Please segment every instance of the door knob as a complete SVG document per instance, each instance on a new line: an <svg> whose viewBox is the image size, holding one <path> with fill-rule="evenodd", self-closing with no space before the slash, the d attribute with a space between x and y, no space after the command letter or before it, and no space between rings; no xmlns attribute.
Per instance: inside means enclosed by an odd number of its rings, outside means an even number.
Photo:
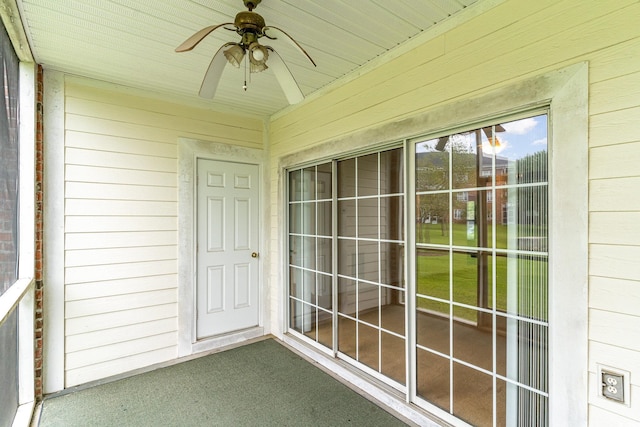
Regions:
<svg viewBox="0 0 640 427"><path fill-rule="evenodd" d="M256 252L252 252L251 256L252 258L256 258L258 257L258 253Z"/></svg>

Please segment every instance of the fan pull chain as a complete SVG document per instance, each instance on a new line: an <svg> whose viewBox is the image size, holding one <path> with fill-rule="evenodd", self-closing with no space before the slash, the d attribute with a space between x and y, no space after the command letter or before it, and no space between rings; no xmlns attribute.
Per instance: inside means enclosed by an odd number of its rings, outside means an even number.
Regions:
<svg viewBox="0 0 640 427"><path fill-rule="evenodd" d="M244 70L244 83L243 88L245 92L247 89L247 73L248 63L249 61L247 57L245 55L244 61L245 65Z"/></svg>

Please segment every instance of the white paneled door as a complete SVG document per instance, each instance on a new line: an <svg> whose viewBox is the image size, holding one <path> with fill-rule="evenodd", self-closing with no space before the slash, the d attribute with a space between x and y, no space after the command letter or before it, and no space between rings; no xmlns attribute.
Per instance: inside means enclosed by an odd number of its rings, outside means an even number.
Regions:
<svg viewBox="0 0 640 427"><path fill-rule="evenodd" d="M259 237L259 210L258 165L199 159L197 165L198 169L197 232L197 335L199 339L257 326L259 321L259 259L258 255Z"/></svg>

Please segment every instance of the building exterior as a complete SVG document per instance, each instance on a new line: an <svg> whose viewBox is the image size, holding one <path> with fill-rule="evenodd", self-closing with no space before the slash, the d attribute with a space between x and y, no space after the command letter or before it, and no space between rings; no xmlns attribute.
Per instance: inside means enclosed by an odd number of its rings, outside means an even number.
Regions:
<svg viewBox="0 0 640 427"><path fill-rule="evenodd" d="M41 381L45 395L271 333L417 422L427 424L430 414L452 423L514 423L509 384L536 394L527 404L544 406L543 425L638 425L640 419L640 207L636 194L640 185L640 35L640 3L635 0L597 1L543 1L505 0L479 16L426 37L412 49L265 121L209 111L43 68L44 175L42 179L44 204L42 306L44 325ZM457 308L474 311L471 323L481 326L491 314L492 360L498 360L500 338L511 320L521 321L528 316L491 305L487 287L478 285L477 302L456 302L455 296L420 295L417 252L461 250L467 244L425 242L414 226L443 216L420 211L416 195L427 198L442 190L415 187L420 144L445 136L542 115L548 118L546 179L534 182L548 192L548 229L534 240L518 240L518 247L487 246L490 254L545 256L547 294L533 305L546 311L529 323L544 329L544 358L530 364L544 367L545 385L529 383L500 370L500 362L469 361L446 349L433 349L420 341L420 313L448 313L453 343ZM211 297L208 308L197 308L196 280L206 262L195 249L203 246L200 205L201 195L193 183L236 169L240 163L256 167L241 174L236 188L256 189L234 212L245 212L234 229L251 231L236 238L246 242L247 254L255 253L242 273L259 279L236 289L236 305L257 308L249 322L200 318L194 312L212 312L225 301ZM435 356L485 375L490 387L489 418L480 418L456 405L455 380L443 401L428 392L420 355ZM492 223L509 224L508 193L500 191L506 178L495 178L488 196L469 197L478 185L448 188L447 196L463 205L448 206L446 224L469 222L468 201L488 200ZM378 359L370 360L339 341L341 322L401 341L402 375L385 364L386 345L378 343ZM336 221L359 228L367 199L398 198L377 211L378 233L371 239L337 226ZM397 278L395 282L366 278L365 252L346 248L351 241L395 244L393 257L379 248L372 269ZM348 171L365 164L367 155L375 156L378 168L368 176L377 184L354 183L359 191L378 187L378 193L349 193ZM622 375L624 402L602 397L601 370ZM364 317L366 308L400 307L401 330ZM293 252L308 253L307 237L324 261L308 265ZM353 268L353 286L344 284L344 297L331 281L349 277ZM315 274L314 289L305 289L304 271ZM328 319L337 323L326 336L319 324ZM503 176L499 153L495 159L493 173ZM384 169L383 153L398 149ZM222 227L206 243L227 237ZM305 183L313 182L314 197L304 194ZM372 285L370 293L357 290L360 282ZM227 326L203 333L210 322ZM356 253L349 267L341 254ZM378 386L370 378L385 382L394 392ZM35 82L39 73L22 70ZM24 373L20 382L35 381ZM35 118L30 131L35 142ZM303 210L313 205L313 217ZM325 277L330 288L320 286ZM502 380L506 391L497 391Z"/></svg>

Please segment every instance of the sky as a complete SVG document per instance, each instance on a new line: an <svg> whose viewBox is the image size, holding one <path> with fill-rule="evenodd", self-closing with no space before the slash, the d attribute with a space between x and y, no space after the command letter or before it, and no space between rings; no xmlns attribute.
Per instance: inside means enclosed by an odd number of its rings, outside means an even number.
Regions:
<svg viewBox="0 0 640 427"><path fill-rule="evenodd" d="M540 115L501 124L506 131L497 133L499 144L499 148L495 151L499 157L503 157L515 160L530 154L547 149L547 115ZM418 143L416 147L416 152L425 152L432 151L438 139ZM473 139L472 134L454 136L455 140L463 144L469 144ZM482 132L483 144L483 149L488 151L490 148L486 135Z"/></svg>

